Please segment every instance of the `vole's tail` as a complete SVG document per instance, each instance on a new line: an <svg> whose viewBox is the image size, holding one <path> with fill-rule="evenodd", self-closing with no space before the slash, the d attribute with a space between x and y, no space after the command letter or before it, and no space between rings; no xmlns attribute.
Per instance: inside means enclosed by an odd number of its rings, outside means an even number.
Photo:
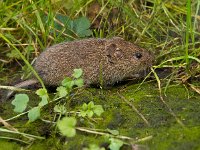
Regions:
<svg viewBox="0 0 200 150"><path fill-rule="evenodd" d="M14 87L19 88L27 88L28 86L37 84L39 81L36 79L28 79L30 80L26 80L19 83L15 85L14 86ZM15 91L13 90L9 90L9 91L6 96L6 99L8 99L13 95Z"/></svg>

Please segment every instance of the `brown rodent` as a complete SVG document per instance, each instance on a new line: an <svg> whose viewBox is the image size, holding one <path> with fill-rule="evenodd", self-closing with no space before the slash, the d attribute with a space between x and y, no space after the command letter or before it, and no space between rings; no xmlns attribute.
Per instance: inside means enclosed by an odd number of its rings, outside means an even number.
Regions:
<svg viewBox="0 0 200 150"><path fill-rule="evenodd" d="M119 37L114 37L110 39L97 39L93 38L81 40L77 40L72 42L66 42L54 45L48 48L43 52L39 56L34 64L35 69L46 85L54 86L58 86L61 82L66 76L71 76L75 68L80 68L83 70L83 74L84 84L87 86L92 84L96 85L100 85L101 79L103 82L103 86L111 85L119 81L121 81L127 78L131 78L137 76L140 72L145 70L152 65L153 56L150 52L131 43L126 41Z"/></svg>
<svg viewBox="0 0 200 150"><path fill-rule="evenodd" d="M118 37L114 37L110 39L97 39L93 38L81 40L77 40L72 42L66 42L54 45L48 48L43 52L40 55L36 60L34 66L35 69L46 85L51 86L58 86L65 77L72 75L74 69L81 68L83 71L83 77L85 86L93 85L97 85L104 86L111 85L119 81L125 80L127 78L137 78L140 74L142 72L152 65L153 57L151 53L144 49L137 46ZM38 83L38 80L34 78L15 84L15 87L26 87ZM7 95L8 99L13 93L11 90Z"/></svg>
<svg viewBox="0 0 200 150"><path fill-rule="evenodd" d="M140 74L142 72L152 65L153 56L150 52L131 43L126 41L119 37L114 37L110 39L97 39L93 38L81 40L77 40L72 42L66 42L54 45L48 48L43 52L39 56L34 63L34 67L36 71L43 80L45 85L50 86L58 86L65 77L72 75L74 69L82 68L83 72L84 86L94 85L98 85L103 86L111 85L119 81L125 80L127 78L131 78L135 77L137 78ZM17 87L24 87L38 83L37 79L34 78L15 85ZM10 92L7 94L7 98L11 96L14 92Z"/></svg>

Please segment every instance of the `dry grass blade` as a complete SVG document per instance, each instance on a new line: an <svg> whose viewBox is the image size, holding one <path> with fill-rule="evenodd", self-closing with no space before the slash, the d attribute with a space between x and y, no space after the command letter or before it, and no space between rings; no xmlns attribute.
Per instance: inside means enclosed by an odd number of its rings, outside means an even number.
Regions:
<svg viewBox="0 0 200 150"><path fill-rule="evenodd" d="M199 94L200 94L200 88L191 84L188 84L192 90L193 90Z"/></svg>
<svg viewBox="0 0 200 150"><path fill-rule="evenodd" d="M113 137L118 138L124 140L129 140L133 142L133 143L137 143L146 141L152 139L153 136L150 136L152 135L139 139L136 140L130 137L124 136L119 135L117 136L110 135L110 137ZM90 129L80 127L76 127L77 130L88 133L100 135L107 135L109 134L105 132L101 132Z"/></svg>
<svg viewBox="0 0 200 150"><path fill-rule="evenodd" d="M21 92L24 91L29 92L31 90L23 89L18 87L12 86L4 86L0 85L0 89L4 89L9 90Z"/></svg>
<svg viewBox="0 0 200 150"><path fill-rule="evenodd" d="M8 123L3 119L0 117L0 123L2 123L7 129L17 132L19 131L16 129Z"/></svg>

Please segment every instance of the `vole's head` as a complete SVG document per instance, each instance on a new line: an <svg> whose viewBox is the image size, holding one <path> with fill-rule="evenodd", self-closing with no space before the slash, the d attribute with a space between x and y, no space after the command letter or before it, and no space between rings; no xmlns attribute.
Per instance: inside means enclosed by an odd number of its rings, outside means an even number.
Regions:
<svg viewBox="0 0 200 150"><path fill-rule="evenodd" d="M119 70L120 73L123 77L124 78L136 77L141 74L140 73L144 71L148 68L152 66L153 58L153 54L148 51L133 44L124 40L124 39L117 37L113 37L115 38L110 39L106 46L106 49L108 61L109 64Z"/></svg>

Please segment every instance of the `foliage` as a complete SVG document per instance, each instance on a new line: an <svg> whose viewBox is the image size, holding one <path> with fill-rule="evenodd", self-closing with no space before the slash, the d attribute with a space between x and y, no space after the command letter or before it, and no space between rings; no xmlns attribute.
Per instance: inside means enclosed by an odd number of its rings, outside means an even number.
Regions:
<svg viewBox="0 0 200 150"><path fill-rule="evenodd" d="M57 122L57 125L59 129L62 134L68 137L74 137L76 133L75 126L77 122L75 118L73 117L66 117L61 120Z"/></svg>
<svg viewBox="0 0 200 150"><path fill-rule="evenodd" d="M105 148L103 147L100 148L98 145L94 144L90 144L88 148L84 147L86 148L83 148L83 150L105 150Z"/></svg>
<svg viewBox="0 0 200 150"><path fill-rule="evenodd" d="M29 109L28 115L29 121L32 122L38 119L39 117L40 119L40 115L41 107L37 106L38 107L33 107L30 111Z"/></svg>
<svg viewBox="0 0 200 150"><path fill-rule="evenodd" d="M141 46L151 51L155 54L155 61L154 68L163 70L169 69L170 73L165 79L157 81L162 82L160 89L165 88L166 93L169 87L175 84L185 84L184 87L189 89L183 93L187 93L189 98L196 96L190 93L191 89L199 93L199 85L198 78L200 73L199 58L200 53L199 46L199 41L200 37L199 30L199 11L200 1L176 1L172 0L164 1L145 0L141 1L114 1L58 0L54 0L48 1L44 0L36 1L31 0L27 1L17 1L12 0L8 1L0 1L0 80L5 82L5 79L13 78L13 72L18 72L21 66L25 71L32 70L30 63L42 51L47 47L56 43L77 39L86 38L91 36L98 37L107 37L120 36ZM27 111L30 123L39 118L43 121L51 122L62 119L63 116L75 117L77 122L76 126L84 122L89 127L94 127L93 121L97 122L93 116L99 117L103 111L102 105L94 105L95 100L85 103L77 110L70 111L74 108L66 107L69 104L74 94L74 86L82 87L84 81L79 77L80 71L78 73L70 78L66 78L58 88L54 98L50 98L44 87L36 92L39 97L39 100L36 105L30 103L28 95L24 94L18 94L13 101L14 111L20 114L13 118L22 117ZM122 143L115 138L108 142L110 147L118 149ZM54 120L45 120L45 113L52 114L52 104L55 112ZM188 135L183 136L182 131L179 132L173 142L181 147L181 145L174 142L181 137L185 137L189 141ZM105 131L111 135L116 136L120 135L117 130L106 129ZM88 149L104 149L96 144L89 144ZM163 148L159 138L152 144L159 145ZM190 113L193 119L198 115L198 111ZM186 111L192 111L195 107L187 108L183 107ZM155 116L150 122L156 122L159 116ZM150 112L154 112L154 115L159 113L152 108ZM158 131L158 135L163 138L164 134ZM181 119L187 122L186 114ZM161 118L163 124L155 124L158 126L166 125ZM106 106L106 111L109 111L110 106ZM166 128L166 133L173 135ZM150 107L145 105L142 110ZM134 129L133 136L138 132ZM145 134L151 132L149 128ZM44 109L45 105L51 108ZM193 137L198 136L196 131ZM19 130L23 131L24 125ZM150 104L155 101L147 101ZM160 110L159 106L154 108ZM111 104L115 106L117 102ZM178 111L182 107L180 104ZM78 130L78 126L73 129ZM24 133L24 138L28 135ZM189 143L191 146L195 143ZM116 106L121 110L121 107ZM34 137L30 136L30 139Z"/></svg>
<svg viewBox="0 0 200 150"><path fill-rule="evenodd" d="M75 86L82 87L84 83L82 78L81 77L83 72L82 69L74 69L74 73L72 74L72 78L67 77L63 80L61 84L63 85L60 86L56 88L58 89L56 89L58 93L59 97L64 97L68 95L69 95L69 94L71 91L74 85Z"/></svg>
<svg viewBox="0 0 200 150"><path fill-rule="evenodd" d="M36 92L37 95L42 99L40 103L38 103L38 106L34 107L28 111L28 117L30 122L32 122L39 118L40 116L40 111L42 107L48 104L48 95L46 89L38 89ZM17 112L21 113L22 112L26 109L28 104L29 98L27 94L17 94L16 93L15 98L12 102L12 103L15 107L14 111Z"/></svg>
<svg viewBox="0 0 200 150"><path fill-rule="evenodd" d="M110 142L109 148L112 150L119 150L122 145L123 145L123 141L117 139L111 138L109 139L111 143Z"/></svg>
<svg viewBox="0 0 200 150"><path fill-rule="evenodd" d="M80 87L83 85L83 81L82 77L83 71L80 69L74 69L74 73L72 74L72 78L67 77L62 81L62 85L58 87L57 88L57 93L58 97L57 100L65 97L68 98L70 97L70 94L74 86L76 86ZM56 123L59 130L62 135L72 138L76 135L76 130L83 130L84 132L84 129L76 127L78 120L78 118L66 116L61 119L58 119L57 123ZM32 108L28 111L28 114L29 122L32 122L36 120L41 117L41 110L44 106L48 104L49 99L48 94L46 89L37 89L36 94L40 97L41 101L37 104L39 105ZM104 111L102 106L100 105L95 105L93 101L92 101L88 103L89 104L84 103L81 108L78 116L76 117L91 118L96 114L99 118L101 115ZM28 104L29 98L27 94L17 94L12 102L12 103L15 107L14 111L18 112L22 112L26 109ZM120 140L116 139L114 137L110 138L109 137L110 143L109 148L112 150L118 150L123 144L124 143ZM64 105L55 105L54 108L54 112L60 114L60 116L62 115L66 115L67 111ZM108 129L106 130L110 133L102 133L108 136L118 136L119 134L120 133L116 130L112 130ZM95 144L91 144L90 143L89 148L83 148L86 149L92 149L103 150L106 148L100 148L96 145ZM55 100L54 98L53 101Z"/></svg>
<svg viewBox="0 0 200 150"><path fill-rule="evenodd" d="M29 98L27 94L19 94L14 96L16 97L15 98L12 102L13 105L15 106L14 111L17 112L22 112L26 109L28 101L29 101Z"/></svg>
<svg viewBox="0 0 200 150"><path fill-rule="evenodd" d="M59 99L64 97L68 97L74 85L75 86L81 87L83 84L83 79L81 78L82 74L83 73L81 69L75 69L73 74L72 75L73 78L65 78L62 82L62 86L59 86L57 89L57 94L59 97ZM28 117L30 122L32 122L39 118L40 118L41 111L42 107L43 107L48 104L49 97L46 89L38 89L36 92L36 94L40 97L41 101L38 104L38 106L31 108L28 112ZM13 105L15 106L14 111L17 112L22 112L26 109L28 104L29 98L27 94L16 94L15 98L12 102ZM63 107L55 106L54 109L57 112L63 113L64 109ZM62 107L62 111L61 109Z"/></svg>
<svg viewBox="0 0 200 150"><path fill-rule="evenodd" d="M64 115L66 113L66 109L64 105L56 105L54 108L54 112L59 113L62 115Z"/></svg>
<svg viewBox="0 0 200 150"><path fill-rule="evenodd" d="M42 99L40 103L39 102L38 106L42 107L46 105L47 103L48 105L48 94L46 89L38 89L36 92L37 95Z"/></svg>
<svg viewBox="0 0 200 150"><path fill-rule="evenodd" d="M85 102L82 106L82 108L80 112L80 116L84 117L88 116L89 118L93 117L94 113L95 114L98 116L100 116L104 111L101 105L94 105L94 104L92 101L87 104Z"/></svg>
<svg viewBox="0 0 200 150"><path fill-rule="evenodd" d="M56 22L55 20L54 24L54 28L50 30L50 33L55 33L58 37L61 34L66 34L67 36L67 38L65 38L65 42L67 40L71 40L78 37L81 38L87 37L92 35L92 31L89 29L90 25L88 18L84 17L82 17L72 20L68 17L60 14L57 14L55 18L59 21ZM48 20L44 20L45 23ZM43 19L47 19L46 17Z"/></svg>

